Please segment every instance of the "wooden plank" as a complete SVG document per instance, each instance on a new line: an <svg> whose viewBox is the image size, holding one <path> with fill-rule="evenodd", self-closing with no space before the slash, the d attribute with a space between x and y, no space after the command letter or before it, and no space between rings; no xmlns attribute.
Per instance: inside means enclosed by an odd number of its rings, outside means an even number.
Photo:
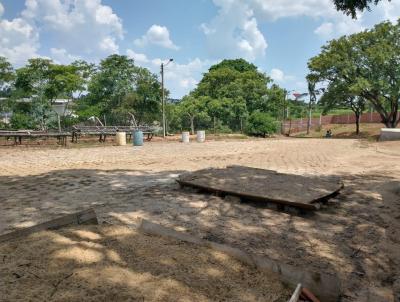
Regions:
<svg viewBox="0 0 400 302"><path fill-rule="evenodd" d="M301 293L302 285L300 284L298 284L292 296L288 302L298 302L299 300L300 295Z"/></svg>
<svg viewBox="0 0 400 302"><path fill-rule="evenodd" d="M51 220L34 226L21 229L11 232L6 234L0 235L0 243L24 236L29 235L33 233L45 230L53 230L70 225L89 224L98 224L97 216L96 215L95 210L91 208L86 210L67 215L57 218Z"/></svg>

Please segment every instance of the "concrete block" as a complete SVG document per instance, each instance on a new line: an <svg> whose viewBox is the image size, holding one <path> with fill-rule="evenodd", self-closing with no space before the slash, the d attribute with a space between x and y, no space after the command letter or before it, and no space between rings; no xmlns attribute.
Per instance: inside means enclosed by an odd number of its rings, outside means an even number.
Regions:
<svg viewBox="0 0 400 302"><path fill-rule="evenodd" d="M400 128L381 128L380 136L379 140L381 141L400 140Z"/></svg>

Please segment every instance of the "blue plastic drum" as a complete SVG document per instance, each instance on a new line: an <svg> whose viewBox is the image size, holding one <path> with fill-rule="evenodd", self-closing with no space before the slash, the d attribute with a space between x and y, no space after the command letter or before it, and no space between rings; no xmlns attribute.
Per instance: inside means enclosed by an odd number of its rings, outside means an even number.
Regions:
<svg viewBox="0 0 400 302"><path fill-rule="evenodd" d="M139 130L135 130L134 132L133 130L133 145L136 146L142 146L143 144L143 132Z"/></svg>

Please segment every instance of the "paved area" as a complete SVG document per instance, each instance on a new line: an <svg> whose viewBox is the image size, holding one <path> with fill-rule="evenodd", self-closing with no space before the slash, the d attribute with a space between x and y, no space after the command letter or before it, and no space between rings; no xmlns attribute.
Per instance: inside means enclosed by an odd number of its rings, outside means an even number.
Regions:
<svg viewBox="0 0 400 302"><path fill-rule="evenodd" d="M344 293L343 301L395 301L394 294L399 295L400 239L400 142L372 143L366 141L329 139L277 139L263 140L212 141L203 144L193 143L186 145L175 142L149 143L140 148L110 146L93 148L55 149L9 147L0 149L0 233L35 224L59 215L91 207L95 208L102 221L111 223L136 224L141 217L212 240L236 246L289 263L338 275L343 282ZM304 175L340 176L346 185L341 194L315 215L298 216L212 196L179 189L174 180L182 172L211 167L222 167L234 164L276 170L280 172Z"/></svg>

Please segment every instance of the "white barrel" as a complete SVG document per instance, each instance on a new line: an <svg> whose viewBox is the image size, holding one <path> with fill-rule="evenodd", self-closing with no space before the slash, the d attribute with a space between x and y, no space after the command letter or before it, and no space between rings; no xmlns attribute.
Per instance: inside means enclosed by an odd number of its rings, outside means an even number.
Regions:
<svg viewBox="0 0 400 302"><path fill-rule="evenodd" d="M122 146L126 145L126 132L116 132L116 143L118 146Z"/></svg>
<svg viewBox="0 0 400 302"><path fill-rule="evenodd" d="M204 130L201 130L197 131L197 142L201 142L200 143L205 141L205 132Z"/></svg>
<svg viewBox="0 0 400 302"><path fill-rule="evenodd" d="M189 143L190 139L190 133L188 132L182 132L182 142L185 143Z"/></svg>

